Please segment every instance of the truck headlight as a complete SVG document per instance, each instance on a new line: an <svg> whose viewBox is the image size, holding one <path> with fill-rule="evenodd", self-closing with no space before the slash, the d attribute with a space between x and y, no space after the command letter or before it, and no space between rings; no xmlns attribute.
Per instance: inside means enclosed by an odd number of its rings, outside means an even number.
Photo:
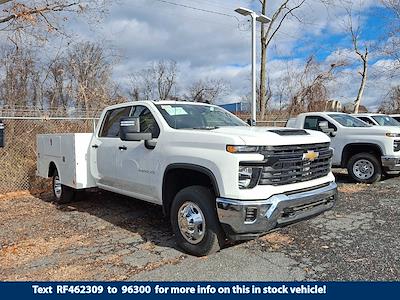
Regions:
<svg viewBox="0 0 400 300"><path fill-rule="evenodd" d="M257 153L260 151L260 147L258 146L241 146L227 145L226 147L226 151L232 153Z"/></svg>
<svg viewBox="0 0 400 300"><path fill-rule="evenodd" d="M239 166L239 175L238 173L239 181L239 188L242 189L247 189L254 188L258 183L260 176L261 172L261 168L259 167L243 166Z"/></svg>
<svg viewBox="0 0 400 300"><path fill-rule="evenodd" d="M388 137L394 137L392 138L400 137L400 133L395 133L387 132L386 135Z"/></svg>

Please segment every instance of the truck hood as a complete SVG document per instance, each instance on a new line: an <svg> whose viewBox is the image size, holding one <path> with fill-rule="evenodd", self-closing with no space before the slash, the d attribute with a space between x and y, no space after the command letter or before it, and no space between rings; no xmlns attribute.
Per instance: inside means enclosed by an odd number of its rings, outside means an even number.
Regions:
<svg viewBox="0 0 400 300"><path fill-rule="evenodd" d="M320 132L293 128L271 127L260 127L241 126L237 127L223 127L210 131L212 132L234 137L239 137L244 141L244 145L255 145L259 146L270 145L291 145L310 144L330 142L330 138L325 134Z"/></svg>

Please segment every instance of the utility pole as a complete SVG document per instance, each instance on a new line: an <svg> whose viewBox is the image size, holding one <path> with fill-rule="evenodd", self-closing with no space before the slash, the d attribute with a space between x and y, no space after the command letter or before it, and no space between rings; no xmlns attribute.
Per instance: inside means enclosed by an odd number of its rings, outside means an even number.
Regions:
<svg viewBox="0 0 400 300"><path fill-rule="evenodd" d="M256 36L256 29L257 21L261 23L270 23L271 19L261 14L259 15L255 12L246 8L240 7L234 11L244 16L250 16L252 20L252 92L251 115L251 126L256 126L257 110L257 98L256 87L257 83L256 72L257 66L256 61L257 49L256 45L257 41Z"/></svg>

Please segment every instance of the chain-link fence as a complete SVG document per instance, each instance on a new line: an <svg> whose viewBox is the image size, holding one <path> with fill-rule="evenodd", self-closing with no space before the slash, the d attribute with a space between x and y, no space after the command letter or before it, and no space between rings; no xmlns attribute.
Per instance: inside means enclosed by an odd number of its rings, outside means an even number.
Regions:
<svg viewBox="0 0 400 300"><path fill-rule="evenodd" d="M46 182L36 177L36 134L53 133L93 132L96 120L87 118L49 118L27 117L5 117L0 115L0 119L4 123L5 147L0 149L0 194L22 190L27 190L44 189Z"/></svg>

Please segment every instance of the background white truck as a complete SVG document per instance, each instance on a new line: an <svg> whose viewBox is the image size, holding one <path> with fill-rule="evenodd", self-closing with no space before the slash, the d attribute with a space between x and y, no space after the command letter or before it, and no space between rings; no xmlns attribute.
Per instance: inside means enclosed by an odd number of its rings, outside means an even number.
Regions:
<svg viewBox="0 0 400 300"><path fill-rule="evenodd" d="M376 126L396 126L400 128L400 122L388 115L375 113L363 113L359 114L353 114L351 115L371 125Z"/></svg>
<svg viewBox="0 0 400 300"><path fill-rule="evenodd" d="M342 113L316 112L300 114L295 118L290 119L287 123L286 127L301 128L315 130L323 132L330 136L331 140L331 145L334 150L333 166L347 168L349 174L354 180L364 183L371 183L380 180L383 172L390 174L396 174L400 172L400 128L396 127L378 126L372 126L350 115Z"/></svg>
<svg viewBox="0 0 400 300"><path fill-rule="evenodd" d="M227 239L239 240L250 239L273 229L315 216L333 207L336 200L337 188L330 169L332 153L328 137L322 133L296 129L251 127L235 116L217 106L184 102L158 102L144 101L111 106L104 110L94 134L69 134L41 135L37 136L38 154L37 172L40 177L53 177L53 189L56 202L70 202L77 191L95 187L161 205L165 214L169 217L179 246L193 255L205 255L219 250Z"/></svg>

